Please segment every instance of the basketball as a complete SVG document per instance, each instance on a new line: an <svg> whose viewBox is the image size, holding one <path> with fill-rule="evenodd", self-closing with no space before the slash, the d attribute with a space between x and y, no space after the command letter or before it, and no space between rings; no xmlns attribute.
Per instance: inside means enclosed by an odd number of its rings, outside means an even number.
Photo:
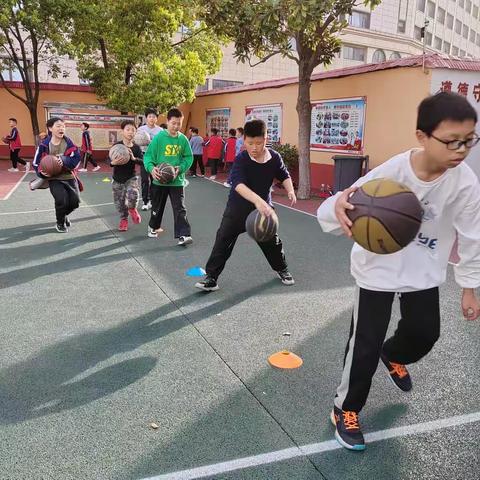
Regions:
<svg viewBox="0 0 480 480"><path fill-rule="evenodd" d="M419 201L414 193L405 186L393 180L382 178L367 182L351 195L349 202L356 208L346 212L353 224L351 228L354 240L365 249L378 254L389 254L399 251L410 243L416 236L421 226L423 210Z"/></svg>
<svg viewBox="0 0 480 480"><path fill-rule="evenodd" d="M175 177L176 173L175 168L171 165L167 163L162 163L155 167L161 178L159 181L162 183L166 184L171 182Z"/></svg>
<svg viewBox="0 0 480 480"><path fill-rule="evenodd" d="M142 147L147 146L150 144L151 140L150 136L147 131L142 130L138 130L135 135L133 139L134 143L139 146Z"/></svg>
<svg viewBox="0 0 480 480"><path fill-rule="evenodd" d="M40 169L39 167L40 172L50 177L54 177L58 175L62 172L63 166L63 162L59 157L52 155L45 155L40 161Z"/></svg>
<svg viewBox="0 0 480 480"><path fill-rule="evenodd" d="M265 216L255 209L248 216L246 220L245 227L248 234L251 237L256 241L262 243L270 240L277 234L279 219L274 211L271 216Z"/></svg>
<svg viewBox="0 0 480 480"><path fill-rule="evenodd" d="M111 165L118 166L126 164L131 158L130 150L122 143L116 144L111 147L109 151L109 156Z"/></svg>

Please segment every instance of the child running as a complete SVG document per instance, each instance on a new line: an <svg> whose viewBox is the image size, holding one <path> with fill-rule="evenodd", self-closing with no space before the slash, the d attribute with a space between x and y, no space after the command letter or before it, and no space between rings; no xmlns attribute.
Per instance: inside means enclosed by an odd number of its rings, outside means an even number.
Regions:
<svg viewBox="0 0 480 480"><path fill-rule="evenodd" d="M245 232L245 222L247 217L255 208L265 216L270 216L273 212L273 206L271 196L271 187L274 179L280 180L285 189L292 206L297 202L291 178L287 169L281 157L276 151L266 148L266 141L267 131L265 123L261 120L253 120L246 123L244 128L245 140L245 150L235 160L231 175L232 186L220 226L216 235L216 240L206 266L206 276L203 281L196 283L195 287L205 291L214 291L219 289L217 280L232 252L239 235ZM288 269L281 240L276 234L270 241L258 243L271 267L277 274L284 285L291 285L295 283L293 277Z"/></svg>
<svg viewBox="0 0 480 480"><path fill-rule="evenodd" d="M82 156L82 168L77 171L82 172L87 172L87 166L89 162L95 167L91 170L94 172L100 170L100 165L99 167L93 157L93 146L89 129L90 127L88 123L84 122L81 124L82 136L81 154Z"/></svg>
<svg viewBox="0 0 480 480"><path fill-rule="evenodd" d="M480 141L475 131L477 113L465 98L457 94L444 92L427 98L421 102L418 111L416 136L422 148L402 152L374 169L349 188L327 199L318 210L318 219L323 230L332 233L344 233L351 238L352 223L345 213L355 207L348 202L350 194L367 181L377 178L389 178L404 184L416 194L424 210L420 232L413 242L398 252L386 255L371 253L355 243L351 253L351 271L357 283L354 308L341 381L336 393L331 419L336 427L335 437L340 444L349 450L365 450L365 443L357 417L366 402L374 373L380 360L388 372L392 381L401 390L408 393L412 388L412 379L405 365L419 361L434 347L440 333L439 286L445 281L449 256L457 232L460 263L454 267L455 279L463 291L461 304L464 316L470 321L479 317L480 303L473 290L480 286L480 187L476 176L464 162L471 148ZM392 303L396 293L400 294L401 319L393 336L384 341L391 316Z"/></svg>
<svg viewBox="0 0 480 480"><path fill-rule="evenodd" d="M30 167L30 162L28 162L19 157L19 155L22 145L19 132L17 126L17 119L13 118L9 118L10 134L3 138L4 143L8 144L10 153L10 159L13 166L7 170L10 172L18 172L18 163L19 163L25 166L25 172L29 171Z"/></svg>

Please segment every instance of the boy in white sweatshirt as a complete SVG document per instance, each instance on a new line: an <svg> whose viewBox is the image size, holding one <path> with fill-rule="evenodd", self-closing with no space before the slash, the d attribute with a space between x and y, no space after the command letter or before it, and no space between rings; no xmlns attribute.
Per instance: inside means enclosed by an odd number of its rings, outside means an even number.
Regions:
<svg viewBox="0 0 480 480"><path fill-rule="evenodd" d="M372 379L380 359L388 370L393 383L404 392L412 389L412 381L405 365L419 361L432 349L440 334L439 285L445 281L449 255L457 233L460 262L454 268L456 282L463 288L462 301L463 314L469 320L476 320L480 314L480 303L473 290L480 286L480 186L475 174L463 161L479 140L475 130L478 115L465 98L457 94L442 92L423 100L418 109L416 136L422 148L409 150L392 158L371 171L352 186L325 201L316 212L323 231L339 234L343 232L350 237L352 224L345 212L355 209L348 201L351 194L364 183L375 178L389 178L404 184L416 194L424 209L421 228L415 240L399 252L387 255L371 253L355 243L351 253L351 271L357 283L356 297L349 338L345 354L343 374L335 398L331 418L336 427L335 437L342 446L352 450L365 450L365 444L357 416L366 402ZM395 292L400 294L401 319L393 336L385 341Z"/></svg>

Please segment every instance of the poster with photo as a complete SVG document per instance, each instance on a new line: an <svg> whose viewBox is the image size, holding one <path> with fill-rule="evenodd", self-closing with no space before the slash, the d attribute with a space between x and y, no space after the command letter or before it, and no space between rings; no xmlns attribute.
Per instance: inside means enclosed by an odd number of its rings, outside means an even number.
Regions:
<svg viewBox="0 0 480 480"><path fill-rule="evenodd" d="M211 129L215 127L218 131L220 136L224 138L228 137L229 124L230 120L230 108L224 108L220 109L212 109L206 111L206 131L210 136Z"/></svg>
<svg viewBox="0 0 480 480"><path fill-rule="evenodd" d="M316 102L312 102L311 125L311 132L310 145L313 150L360 154L363 149L365 122L365 115L366 99L363 97L322 101Z"/></svg>
<svg viewBox="0 0 480 480"><path fill-rule="evenodd" d="M268 141L272 143L281 143L282 127L282 104L271 104L269 105L246 106L245 111L245 122L254 119L260 119L264 121L267 126Z"/></svg>
<svg viewBox="0 0 480 480"><path fill-rule="evenodd" d="M127 119L135 121L135 116L124 116L107 111L105 106L100 106L105 112L101 112L98 105L93 108L89 105L61 104L45 104L47 112L47 119L54 117L59 117L63 119L66 127L65 133L76 145L81 146L82 138L81 124L85 122L89 124L89 130L91 137L94 150L108 150L112 144L122 139L122 132L120 126L121 122Z"/></svg>

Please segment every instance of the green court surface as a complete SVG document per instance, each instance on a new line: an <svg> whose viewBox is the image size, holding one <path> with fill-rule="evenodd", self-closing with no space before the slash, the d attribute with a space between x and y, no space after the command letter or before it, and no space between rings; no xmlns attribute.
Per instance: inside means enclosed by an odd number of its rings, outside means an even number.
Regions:
<svg viewBox="0 0 480 480"><path fill-rule="evenodd" d="M28 192L28 175L9 199L0 203L0 479L119 480L208 478L222 480L245 479L410 480L437 479L478 480L480 465L479 323L463 321L459 305L460 291L451 278L442 289L443 334L431 354L410 368L415 388L408 395L394 388L382 367L378 369L361 421L369 443L364 453L346 452L333 439L333 428L328 418L340 374L353 301L354 284L349 272L349 240L323 234L314 217L279 206L280 230L296 286L284 287L269 267L257 245L243 234L219 282L221 290L210 294L197 291L186 270L206 264L228 192L224 187L199 178L191 180L186 194L194 244L187 248L178 247L172 237L171 206L166 209L165 233L158 239L146 238L148 212L142 212L143 222L124 233L117 232L110 183L101 182L105 175L88 174L85 179L82 207L72 215L73 225L66 236L54 232L53 201L48 191ZM303 367L292 371L276 370L267 364L268 355L286 348L303 357ZM391 330L400 317L396 307Z"/></svg>

